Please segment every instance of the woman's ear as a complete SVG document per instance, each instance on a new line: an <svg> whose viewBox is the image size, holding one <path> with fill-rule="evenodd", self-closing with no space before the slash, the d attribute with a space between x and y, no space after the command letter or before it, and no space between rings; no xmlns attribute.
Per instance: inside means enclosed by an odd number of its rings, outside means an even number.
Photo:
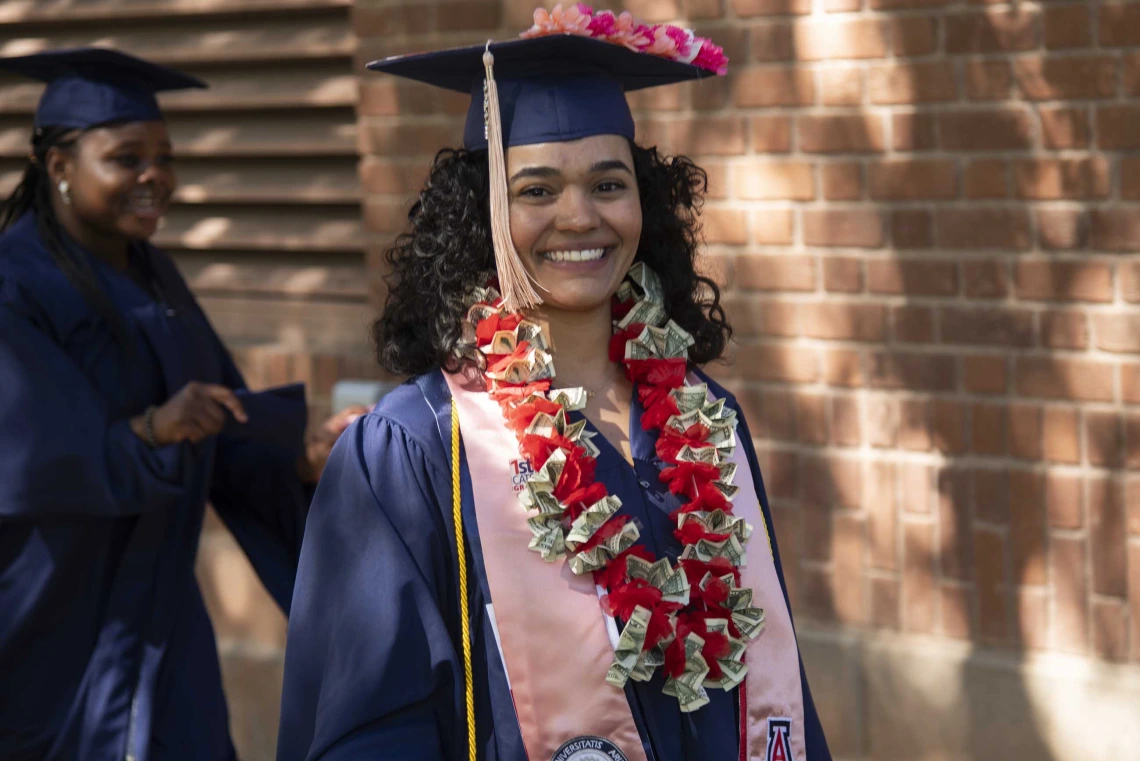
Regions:
<svg viewBox="0 0 1140 761"><path fill-rule="evenodd" d="M56 146L49 149L45 158L45 167L53 185L57 185L64 181L70 183L74 174L75 156L75 148Z"/></svg>

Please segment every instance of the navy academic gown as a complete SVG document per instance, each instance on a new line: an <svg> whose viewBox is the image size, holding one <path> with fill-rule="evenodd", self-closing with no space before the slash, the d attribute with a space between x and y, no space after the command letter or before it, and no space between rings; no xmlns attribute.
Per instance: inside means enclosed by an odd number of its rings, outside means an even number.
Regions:
<svg viewBox="0 0 1140 761"><path fill-rule="evenodd" d="M243 380L170 259L147 245L160 301L133 281L84 251L135 344L132 357L123 352L106 322L98 318L50 258L29 213L0 236L0 758L9 761L55 759L165 761L172 759L220 761L234 758L214 636L193 571L207 498L236 536L276 601L288 611L308 496L296 475L295 460L303 440L304 413L291 417L293 430L281 430L279 443L227 436L151 449L130 430L128 420L163 402L192 379L243 389Z"/></svg>
<svg viewBox="0 0 1140 761"><path fill-rule="evenodd" d="M278 761L353 761L376 758L417 761L466 758L463 670L450 473L450 392L438 371L415 379L386 395L374 412L352 424L336 445L316 493L307 524L288 635ZM462 508L467 550L478 758L488 761L527 761L486 607L490 602L469 478L465 461L461 471ZM629 682L625 691L649 761L737 761L739 732L736 693L710 689L711 703L695 713L681 714L676 699L661 693L664 677L660 670L649 683ZM641 410L635 399L630 428L634 468L600 435L597 476L622 502L621 512L637 521L650 551L675 561L681 549L667 515L679 505L657 477L662 465L654 453L655 435L640 429ZM795 761L827 761L830 756L801 665L808 758ZM739 443L745 448L768 526L771 519L750 435L734 398L715 384L710 384L740 414ZM776 567L780 571L779 551L772 536Z"/></svg>

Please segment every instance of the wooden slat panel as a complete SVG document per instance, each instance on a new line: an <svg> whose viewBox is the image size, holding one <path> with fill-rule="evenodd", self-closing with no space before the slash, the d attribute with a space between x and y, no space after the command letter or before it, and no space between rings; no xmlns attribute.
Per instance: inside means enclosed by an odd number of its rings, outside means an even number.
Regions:
<svg viewBox="0 0 1140 761"><path fill-rule="evenodd" d="M186 67L201 64L217 67L226 64L268 62L279 64L291 61L308 61L323 59L349 59L355 51L355 39L343 21L340 12L314 18L289 19L267 26L262 19L254 18L219 25L216 21L193 20L172 24L167 20L155 20L147 22L63 25L56 23L36 28L26 28L0 42L0 55L25 55L52 48L94 45L122 50L157 62Z"/></svg>
<svg viewBox="0 0 1140 761"><path fill-rule="evenodd" d="M80 21L120 21L157 18L181 19L194 17L224 19L254 14L263 19L273 16L310 13L330 9L348 9L355 0L131 0L127 2L120 0L5 0L0 7L0 23L17 27L25 24L60 23Z"/></svg>
<svg viewBox="0 0 1140 761"><path fill-rule="evenodd" d="M0 197L5 198L14 190L20 179L24 170L24 163L21 159L4 158L0 160Z"/></svg>
<svg viewBox="0 0 1140 761"><path fill-rule="evenodd" d="M193 289L202 296L260 297L275 296L290 300L327 301L343 301L364 304L368 298L368 277L362 257L354 254L339 255L327 254L317 263L308 255L264 254L247 251L195 252L172 252L180 270Z"/></svg>
<svg viewBox="0 0 1140 761"><path fill-rule="evenodd" d="M240 76L224 75L211 77L211 88L206 90L191 90L167 95L162 98L163 109L168 115L186 111L190 112L307 109L318 107L352 107L357 101L357 85L355 76L347 74L331 77L319 70L305 71L291 76L284 72L274 72L272 79L264 79L264 73L252 72ZM32 86L21 86L0 102L0 113L25 115L30 119L39 100L40 88Z"/></svg>
<svg viewBox="0 0 1140 761"><path fill-rule="evenodd" d="M171 135L176 149L180 154L207 157L222 157L269 156L281 158L323 156L357 156L357 128L351 108L334 113L324 110L295 113L275 113L183 115L171 120Z"/></svg>
<svg viewBox="0 0 1140 761"><path fill-rule="evenodd" d="M188 158L180 160L177 166L179 186L175 201L189 204L210 203L248 204L252 203L357 204L362 196L356 158L297 158L287 162L271 159L251 159L221 160ZM0 167L0 183L4 176Z"/></svg>
<svg viewBox="0 0 1140 761"><path fill-rule="evenodd" d="M30 126L31 120L25 117L6 117L0 114L0 155L5 158L22 160L26 158L30 149Z"/></svg>
<svg viewBox="0 0 1140 761"><path fill-rule="evenodd" d="M219 157L268 156L281 158L323 156L356 157L357 126L354 121L344 121L342 117L353 113L352 109L345 109L334 115L323 111L288 113L265 112L248 114L189 114L170 119L170 129L176 152L183 156ZM30 117L0 116L0 157L22 159L28 155L30 135Z"/></svg>
<svg viewBox="0 0 1140 761"><path fill-rule="evenodd" d="M167 215L153 241L158 245L172 249L209 250L246 249L269 251L331 251L350 252L362 250L365 240L358 206L315 206L283 207L232 206L204 207L175 206Z"/></svg>
<svg viewBox="0 0 1140 761"><path fill-rule="evenodd" d="M358 204L361 198L361 189L356 158L352 157L299 157L285 161L269 158L216 159L189 157L182 155L177 166L179 185L174 202L182 204L232 204L237 205L260 204ZM24 172L24 161L18 158L2 158L0 162L0 197L5 197L12 192Z"/></svg>
<svg viewBox="0 0 1140 761"><path fill-rule="evenodd" d="M209 81L211 89L161 95L179 162L180 187L173 206L154 242L175 256L192 286L222 313L219 328L226 341L286 343L297 348L323 344L362 347L371 313L363 250L366 237L361 221L356 122L357 74L352 65L357 45L348 20L349 0L4 0L0 2L0 55L23 54L51 48L93 44L120 49L181 68ZM30 119L43 86L0 73L0 193L8 194L19 178L29 146ZM344 330L346 319L355 320L352 330Z"/></svg>
<svg viewBox="0 0 1140 761"><path fill-rule="evenodd" d="M359 353L367 344L370 327L375 317L374 310L365 304L331 302L322 304L319 310L306 301L289 301L267 298L218 297L203 295L199 300L217 330L234 346L276 344L298 350L315 347L327 353Z"/></svg>

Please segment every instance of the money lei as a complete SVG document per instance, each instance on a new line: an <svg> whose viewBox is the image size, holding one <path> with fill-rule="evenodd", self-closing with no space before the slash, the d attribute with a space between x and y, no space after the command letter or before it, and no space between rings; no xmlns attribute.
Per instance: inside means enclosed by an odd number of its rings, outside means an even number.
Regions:
<svg viewBox="0 0 1140 761"><path fill-rule="evenodd" d="M729 460L735 448L736 413L721 398L710 401L707 384L684 385L692 336L667 316L661 282L647 266L636 263L616 294L614 327L626 337L623 364L649 414L651 405L665 422L660 430L687 443L664 456L671 490L692 499L676 513L678 538L685 537L680 561L675 565L639 546L639 528L618 514L622 503L593 480L589 462L600 454L583 419L573 424L568 414L585 408L589 395L583 388L550 389L555 372L550 340L540 325L502 310L500 294L490 286L473 291L458 355L477 365L535 470L519 497L533 535L529 547L549 563L566 557L573 574L591 573L609 591L605 602L616 617L626 619L606 681L617 687L651 678L655 670L670 664L664 692L677 698L683 713L697 710L709 702L707 689L732 689L742 682L748 669L742 662L746 644L761 632L765 613L752 605L752 590L737 587L753 527L731 513L736 465ZM650 590L657 601L651 608L641 604L623 607L621 602L631 590ZM708 648L713 640L729 643L713 654Z"/></svg>

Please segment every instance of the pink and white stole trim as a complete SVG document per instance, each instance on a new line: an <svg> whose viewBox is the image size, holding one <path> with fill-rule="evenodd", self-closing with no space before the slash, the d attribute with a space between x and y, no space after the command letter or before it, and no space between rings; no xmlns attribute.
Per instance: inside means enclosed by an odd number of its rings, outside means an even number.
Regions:
<svg viewBox="0 0 1140 761"><path fill-rule="evenodd" d="M509 678L524 745L531 761L549 759L566 740L587 734L603 737L617 745L631 761L647 761L625 694L604 681L614 653L591 576L574 576L565 562L545 563L527 548L532 535L524 511L513 490L511 461L517 459L518 441L505 424L500 406L488 397L482 377L473 373L461 376L445 374L459 417L475 505L475 510L502 655ZM750 541L740 585L754 589L753 605L765 609L765 627L747 649L747 756L748 761L766 761L769 718L790 718L791 760L806 761L803 697L797 645L768 541ZM734 498L734 512L757 529L766 526L747 459L739 446L736 451L738 495ZM560 655L568 643L574 644L573 660Z"/></svg>

